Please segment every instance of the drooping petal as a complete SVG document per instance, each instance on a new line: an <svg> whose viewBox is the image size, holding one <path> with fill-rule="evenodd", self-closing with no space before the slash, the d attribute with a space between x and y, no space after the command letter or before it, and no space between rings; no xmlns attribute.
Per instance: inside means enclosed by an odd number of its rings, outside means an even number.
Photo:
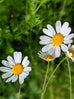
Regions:
<svg viewBox="0 0 74 99"><path fill-rule="evenodd" d="M23 84L24 80L23 74L22 76L20 73L19 78L19 83L22 84Z"/></svg>
<svg viewBox="0 0 74 99"><path fill-rule="evenodd" d="M14 76L16 75L14 75L10 77L6 80L6 83L10 82L13 78L14 80Z"/></svg>
<svg viewBox="0 0 74 99"><path fill-rule="evenodd" d="M13 82L17 81L18 77L18 75L14 75L13 80L12 78L12 82Z"/></svg>
<svg viewBox="0 0 74 99"><path fill-rule="evenodd" d="M45 34L51 37L53 37L54 33L53 35L53 32L51 32L47 29L44 28L43 31Z"/></svg>
<svg viewBox="0 0 74 99"><path fill-rule="evenodd" d="M59 46L58 46L56 47L55 48L55 57L59 57L61 53L61 50Z"/></svg>
<svg viewBox="0 0 74 99"><path fill-rule="evenodd" d="M59 21L57 21L55 25L57 33L60 33L61 27L61 22Z"/></svg>
<svg viewBox="0 0 74 99"><path fill-rule="evenodd" d="M61 48L63 52L67 52L68 51L68 47L64 44L61 44Z"/></svg>
<svg viewBox="0 0 74 99"><path fill-rule="evenodd" d="M22 53L20 52L14 52L14 59L16 64L19 63L20 65L22 58Z"/></svg>

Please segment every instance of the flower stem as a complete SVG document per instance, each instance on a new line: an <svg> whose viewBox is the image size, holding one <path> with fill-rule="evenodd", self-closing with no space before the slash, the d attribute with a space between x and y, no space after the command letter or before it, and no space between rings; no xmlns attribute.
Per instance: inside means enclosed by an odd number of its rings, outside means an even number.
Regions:
<svg viewBox="0 0 74 99"><path fill-rule="evenodd" d="M61 20L63 13L64 10L66 5L66 0L64 0L61 12L60 13L59 20Z"/></svg>
<svg viewBox="0 0 74 99"><path fill-rule="evenodd" d="M71 83L71 73L70 66L68 58L67 59L68 67L69 71L69 75L70 83L70 99L72 99L72 95L71 92L72 94Z"/></svg>
<svg viewBox="0 0 74 99"><path fill-rule="evenodd" d="M59 64L57 65L55 69L52 73L48 80L47 84L46 85L43 92L43 96L44 98L44 95L45 93L50 80L58 68L61 64L67 57L65 57L65 58L61 60ZM43 98L42 98L42 99L43 99Z"/></svg>
<svg viewBox="0 0 74 99"><path fill-rule="evenodd" d="M19 87L18 99L20 99L21 88L21 84Z"/></svg>
<svg viewBox="0 0 74 99"><path fill-rule="evenodd" d="M47 69L44 82L42 90L41 99L43 99L43 95L44 97L43 93L46 83L47 77L49 70L49 60L48 62Z"/></svg>
<svg viewBox="0 0 74 99"><path fill-rule="evenodd" d="M41 6L42 5L42 1L37 8L33 13L33 15L36 13Z"/></svg>

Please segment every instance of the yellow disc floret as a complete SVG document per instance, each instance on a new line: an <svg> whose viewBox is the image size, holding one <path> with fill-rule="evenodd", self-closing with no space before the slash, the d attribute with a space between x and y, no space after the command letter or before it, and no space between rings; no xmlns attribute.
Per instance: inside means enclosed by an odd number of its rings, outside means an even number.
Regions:
<svg viewBox="0 0 74 99"><path fill-rule="evenodd" d="M72 56L70 57L74 58L74 50L70 49L68 50L70 54L71 52L72 54Z"/></svg>
<svg viewBox="0 0 74 99"><path fill-rule="evenodd" d="M12 72L16 75L18 75L22 73L23 71L23 65L19 64L15 64L12 69Z"/></svg>
<svg viewBox="0 0 74 99"><path fill-rule="evenodd" d="M58 46L60 46L62 43L64 39L63 35L59 33L57 34L55 34L52 39L52 41L53 45Z"/></svg>
<svg viewBox="0 0 74 99"><path fill-rule="evenodd" d="M46 55L44 58L45 60L49 60L54 58L50 55Z"/></svg>

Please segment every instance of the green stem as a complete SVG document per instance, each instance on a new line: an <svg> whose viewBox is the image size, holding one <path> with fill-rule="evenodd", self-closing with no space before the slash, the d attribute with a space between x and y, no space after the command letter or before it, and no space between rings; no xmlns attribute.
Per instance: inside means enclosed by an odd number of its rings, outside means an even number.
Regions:
<svg viewBox="0 0 74 99"><path fill-rule="evenodd" d="M33 15L36 13L41 6L42 5L42 1L33 13Z"/></svg>
<svg viewBox="0 0 74 99"><path fill-rule="evenodd" d="M66 0L64 0L62 9L60 13L59 20L61 20L63 11L64 11L66 3Z"/></svg>
<svg viewBox="0 0 74 99"><path fill-rule="evenodd" d="M68 67L69 71L69 75L70 83L70 99L72 99L72 94L71 96L72 91L71 86L71 73L70 66L68 58L67 59Z"/></svg>
<svg viewBox="0 0 74 99"><path fill-rule="evenodd" d="M65 57L65 58L61 60L59 64L56 66L55 70L54 70L49 78L47 83L43 92L43 97L45 93L50 80L58 68L61 64L67 57Z"/></svg>
<svg viewBox="0 0 74 99"><path fill-rule="evenodd" d="M47 69L44 82L42 90L41 99L43 99L43 93L46 83L47 77L49 70L49 60L48 62Z"/></svg>
<svg viewBox="0 0 74 99"><path fill-rule="evenodd" d="M21 88L21 84L19 87L18 99L20 99Z"/></svg>

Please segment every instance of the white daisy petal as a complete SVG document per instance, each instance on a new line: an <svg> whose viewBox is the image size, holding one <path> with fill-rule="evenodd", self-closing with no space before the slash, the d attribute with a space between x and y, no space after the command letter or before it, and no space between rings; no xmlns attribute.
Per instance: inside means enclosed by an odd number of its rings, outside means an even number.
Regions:
<svg viewBox="0 0 74 99"><path fill-rule="evenodd" d="M68 22L64 22L64 25L63 23L62 28L66 28L70 25L69 24Z"/></svg>
<svg viewBox="0 0 74 99"><path fill-rule="evenodd" d="M21 63L22 57L22 53L20 52L14 52L14 57L15 63Z"/></svg>
<svg viewBox="0 0 74 99"><path fill-rule="evenodd" d="M56 28L57 33L60 33L61 26L61 22L59 21L57 21L55 26Z"/></svg>
<svg viewBox="0 0 74 99"><path fill-rule="evenodd" d="M2 64L7 67L10 67L11 69L12 65L10 63L5 60L2 60Z"/></svg>
<svg viewBox="0 0 74 99"><path fill-rule="evenodd" d="M12 65L16 64L15 63L12 57L10 56L7 57L8 62Z"/></svg>
<svg viewBox="0 0 74 99"><path fill-rule="evenodd" d="M39 43L42 45L49 44L49 41L40 41Z"/></svg>
<svg viewBox="0 0 74 99"><path fill-rule="evenodd" d="M55 46L54 46L50 48L48 52L51 56L53 54L55 50Z"/></svg>
<svg viewBox="0 0 74 99"><path fill-rule="evenodd" d="M6 67L0 67L0 71L4 72L8 72L12 70L11 69Z"/></svg>
<svg viewBox="0 0 74 99"><path fill-rule="evenodd" d="M14 75L14 78L13 76L12 82L14 82L18 79L18 75Z"/></svg>
<svg viewBox="0 0 74 99"><path fill-rule="evenodd" d="M29 72L27 71L23 71L21 75L23 78L24 80L29 74Z"/></svg>
<svg viewBox="0 0 74 99"><path fill-rule="evenodd" d="M31 67L27 67L23 70L26 71L30 72L31 71Z"/></svg>
<svg viewBox="0 0 74 99"><path fill-rule="evenodd" d="M14 80L14 76L16 75L14 75L12 76L6 80L6 83L10 82L13 78Z"/></svg>
<svg viewBox="0 0 74 99"><path fill-rule="evenodd" d="M72 45L73 50L74 49L74 45Z"/></svg>
<svg viewBox="0 0 74 99"><path fill-rule="evenodd" d="M46 41L47 39L49 41L51 38L47 36L43 35L41 37L40 35L40 40Z"/></svg>
<svg viewBox="0 0 74 99"><path fill-rule="evenodd" d="M27 67L29 64L30 63L28 59L24 64L23 62L23 67Z"/></svg>
<svg viewBox="0 0 74 99"><path fill-rule="evenodd" d="M49 41L45 40L47 41L42 41L38 42L42 45L48 44L53 42L51 40Z"/></svg>
<svg viewBox="0 0 74 99"><path fill-rule="evenodd" d="M50 45L47 45L42 48L42 52L46 52L49 51L50 48L53 48L53 44L48 44Z"/></svg>
<svg viewBox="0 0 74 99"><path fill-rule="evenodd" d="M65 44L69 44L73 42L73 40L65 40L64 42Z"/></svg>
<svg viewBox="0 0 74 99"><path fill-rule="evenodd" d="M24 65L24 63L28 60L28 56L25 56L22 62L22 65Z"/></svg>
<svg viewBox="0 0 74 99"><path fill-rule="evenodd" d="M24 80L23 74L22 76L20 73L19 78L19 83L22 84L23 84Z"/></svg>
<svg viewBox="0 0 74 99"><path fill-rule="evenodd" d="M56 47L55 48L55 57L59 57L61 53L60 47L58 46Z"/></svg>
<svg viewBox="0 0 74 99"><path fill-rule="evenodd" d="M44 28L43 31L45 34L51 37L54 35L53 32L51 32L47 29Z"/></svg>
<svg viewBox="0 0 74 99"><path fill-rule="evenodd" d="M74 58L72 58L73 63L74 62Z"/></svg>
<svg viewBox="0 0 74 99"><path fill-rule="evenodd" d="M28 56L27 56L25 57L24 58L22 62L22 65L25 67L29 65L30 61L29 63Z"/></svg>
<svg viewBox="0 0 74 99"><path fill-rule="evenodd" d="M56 34L54 28L49 24L48 23L47 27L49 31L53 33L54 36Z"/></svg>
<svg viewBox="0 0 74 99"><path fill-rule="evenodd" d="M10 72L8 72L2 75L2 78L7 78L11 76L13 74L11 70Z"/></svg>
<svg viewBox="0 0 74 99"><path fill-rule="evenodd" d="M66 36L71 32L71 28L70 27L66 28L64 26L63 30L62 27L60 33L64 35L62 36Z"/></svg>
<svg viewBox="0 0 74 99"><path fill-rule="evenodd" d="M67 52L68 51L68 47L64 44L61 44L61 48L63 52Z"/></svg>
<svg viewBox="0 0 74 99"><path fill-rule="evenodd" d="M65 36L64 40L72 39L74 37L74 33L72 33L70 34L66 36Z"/></svg>

